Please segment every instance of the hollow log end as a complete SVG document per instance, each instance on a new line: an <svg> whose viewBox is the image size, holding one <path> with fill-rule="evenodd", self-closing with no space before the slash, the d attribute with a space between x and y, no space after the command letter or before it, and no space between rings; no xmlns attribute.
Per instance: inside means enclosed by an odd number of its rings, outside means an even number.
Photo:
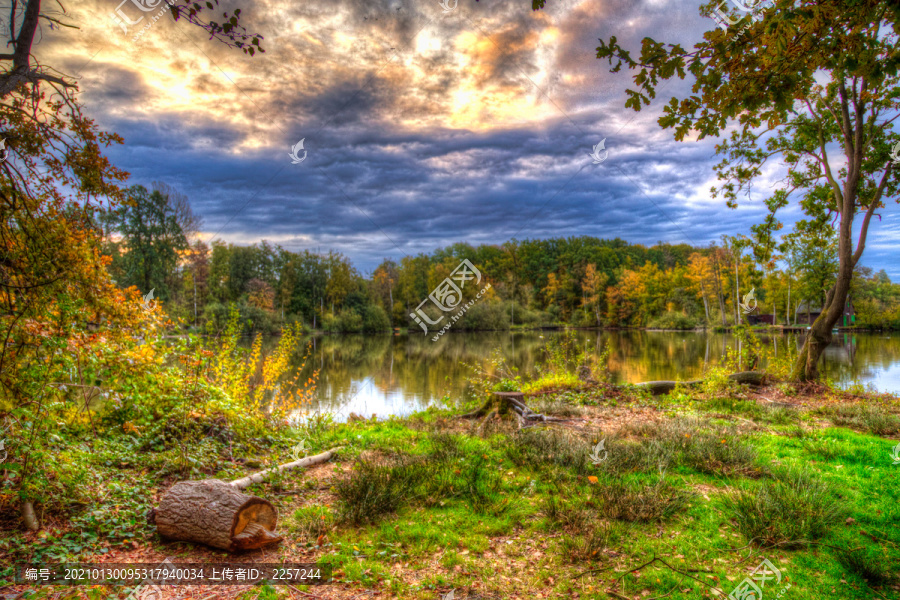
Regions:
<svg viewBox="0 0 900 600"><path fill-rule="evenodd" d="M241 533L236 535L232 539L232 551L253 550L279 543L283 538L256 522L252 522L247 524Z"/></svg>

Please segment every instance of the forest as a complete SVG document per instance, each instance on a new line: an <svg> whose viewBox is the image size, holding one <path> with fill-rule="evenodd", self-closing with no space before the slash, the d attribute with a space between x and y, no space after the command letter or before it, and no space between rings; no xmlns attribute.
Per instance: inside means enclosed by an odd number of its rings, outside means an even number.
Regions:
<svg viewBox="0 0 900 600"><path fill-rule="evenodd" d="M458 329L483 330L569 326L580 327L642 327L672 329L733 326L747 321L740 308L744 295L754 289L758 314L770 314L775 325L810 324L809 312L819 312L837 276L837 234L825 215L796 223L792 232L778 237L762 228L728 237L705 248L661 243L650 247L588 237L508 241L502 244L474 246L461 242L433 252L384 261L370 273L360 273L349 258L338 252L289 251L266 242L247 246L199 240L200 217L194 214L185 195L159 182L149 191L140 185L129 188L124 206L97 214L95 227L103 241L103 253L110 257L109 274L120 287L154 293L169 315L188 327L201 328L208 324L221 328L232 305L236 305L248 329L275 333L285 324L301 323L307 329L334 332L383 332L393 328L418 329L409 314L462 260L469 259L492 285L487 297L469 309ZM876 273L862 265L857 267L850 296L856 315L854 326L873 329L900 328L900 285L892 283L884 269Z"/></svg>

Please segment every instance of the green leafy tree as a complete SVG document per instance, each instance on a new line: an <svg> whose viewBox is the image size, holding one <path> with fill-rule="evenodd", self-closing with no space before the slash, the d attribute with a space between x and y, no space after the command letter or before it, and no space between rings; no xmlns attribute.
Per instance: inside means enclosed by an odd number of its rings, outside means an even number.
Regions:
<svg viewBox="0 0 900 600"><path fill-rule="evenodd" d="M809 380L818 378L818 362L831 337L831 329L842 314L854 271L863 253L871 218L898 190L889 148L900 139L891 129L898 108L897 71L900 60L897 25L899 12L897 3L884 0L778 0L752 15L732 9L729 19L736 24L726 30L715 26L690 50L644 38L639 58L635 58L613 38L597 47L598 58L608 59L615 73L625 66L634 72L635 89L628 90L626 105L638 111L654 99L660 80L693 78L692 94L684 99L671 98L659 120L660 127L673 129L675 138L718 136L729 125L737 126L716 148L723 159L716 169L722 185L712 193L724 196L729 207L737 207L738 196L748 191L770 161L779 160L788 173L782 188L775 191L770 209L776 210L797 194L800 207L811 216L822 210L837 217L839 274L826 296L824 310L811 329L791 373L794 380ZM711 16L721 3L713 2L701 6L701 15ZM861 215L858 230L853 225Z"/></svg>
<svg viewBox="0 0 900 600"><path fill-rule="evenodd" d="M110 216L113 230L122 236L118 256L119 265L114 269L122 274L122 278L118 283L124 287L138 286L144 294L154 288L156 297L167 299L171 293L167 281L177 266L180 252L188 249L188 242L167 197L158 191L149 192L142 186L134 186L127 191L127 202Z"/></svg>

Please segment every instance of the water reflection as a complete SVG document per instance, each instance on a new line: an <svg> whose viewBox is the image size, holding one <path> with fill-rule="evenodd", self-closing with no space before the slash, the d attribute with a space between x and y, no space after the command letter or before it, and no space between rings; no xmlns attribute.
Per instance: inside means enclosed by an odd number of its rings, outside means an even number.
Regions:
<svg viewBox="0 0 900 600"><path fill-rule="evenodd" d="M318 408L344 418L352 412L367 416L405 415L446 399L454 403L463 393L470 370L466 365L481 363L496 349L523 374L532 371L542 358L547 341L562 334L558 332L449 332L438 343L423 335L356 335L311 337L312 355L303 374L308 376L314 368L319 370ZM610 345L610 369L614 382L637 382L664 379L689 379L701 376L706 366L720 361L727 347L736 348L736 340L728 334L684 332L613 331L576 331L577 343L595 353L608 341ZM826 351L823 372L843 385L855 383L870 384L880 391L900 392L900 336L874 333L840 333ZM761 336L762 342L781 355L791 345L798 349L802 343L801 335Z"/></svg>

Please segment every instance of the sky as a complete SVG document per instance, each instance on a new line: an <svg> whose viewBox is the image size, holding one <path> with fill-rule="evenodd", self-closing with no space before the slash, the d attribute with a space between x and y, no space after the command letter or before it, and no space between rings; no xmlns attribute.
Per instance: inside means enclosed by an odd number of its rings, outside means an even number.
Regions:
<svg viewBox="0 0 900 600"><path fill-rule="evenodd" d="M699 15L697 0L548 0L545 10L531 11L531 0L445 0L447 12L438 0L258 0L221 3L225 9L241 8L242 24L263 36L264 53L252 57L211 39L197 26L173 21L160 0L113 0L84 0L66 4L67 20L80 29L43 28L34 49L37 59L78 80L85 112L101 129L118 132L125 142L106 151L114 165L131 173L129 184L167 183L187 195L203 222L200 239L246 245L265 240L293 251L343 252L365 275L385 258L399 259L456 243L501 244L505 241L586 235L650 245L660 241L704 246L724 235L748 234L766 214L764 200L780 187L784 172L777 163L768 167L735 211L713 195L716 139L677 141L656 123L668 98L688 95L690 82L664 81L656 100L638 113L624 106L630 73L610 74L608 63L595 57L598 40L613 37L636 54L644 37L691 47L715 23ZM900 281L900 212L892 201L880 219L873 219L862 263ZM779 214L787 232L802 215L795 205ZM124 30L110 17L117 9L135 24ZM289 155L300 139L304 141L297 165ZM589 155L602 139L605 146L598 163Z"/></svg>

